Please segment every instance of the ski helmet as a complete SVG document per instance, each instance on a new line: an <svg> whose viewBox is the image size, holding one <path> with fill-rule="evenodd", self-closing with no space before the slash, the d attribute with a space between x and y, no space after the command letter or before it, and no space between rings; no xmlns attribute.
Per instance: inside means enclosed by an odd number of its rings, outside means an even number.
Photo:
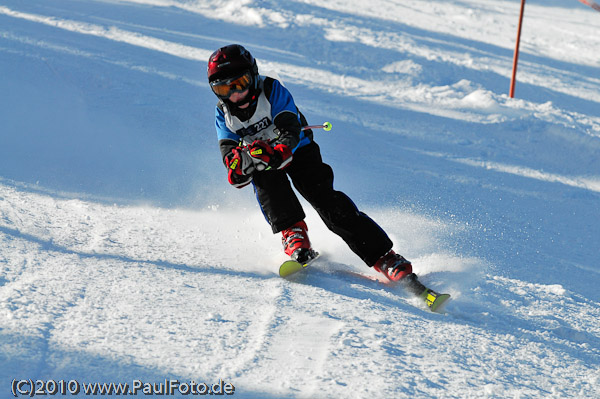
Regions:
<svg viewBox="0 0 600 399"><path fill-rule="evenodd" d="M258 69L256 61L249 51L242 46L237 44L233 44L217 49L209 58L207 72L209 83L215 95L222 99L227 99L232 92L238 92L247 90L256 91L258 83Z"/></svg>

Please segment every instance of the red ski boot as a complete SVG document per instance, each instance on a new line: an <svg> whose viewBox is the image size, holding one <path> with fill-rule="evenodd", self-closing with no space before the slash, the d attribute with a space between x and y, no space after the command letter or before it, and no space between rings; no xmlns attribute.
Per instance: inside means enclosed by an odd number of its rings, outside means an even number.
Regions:
<svg viewBox="0 0 600 399"><path fill-rule="evenodd" d="M305 263L317 256L316 252L311 247L307 232L308 228L304 221L300 221L289 228L282 231L282 243L284 247L284 252L293 259L301 263Z"/></svg>
<svg viewBox="0 0 600 399"><path fill-rule="evenodd" d="M391 281L399 281L412 273L412 264L402 256L397 254L392 250L391 250L380 258L373 267L377 271L383 274Z"/></svg>

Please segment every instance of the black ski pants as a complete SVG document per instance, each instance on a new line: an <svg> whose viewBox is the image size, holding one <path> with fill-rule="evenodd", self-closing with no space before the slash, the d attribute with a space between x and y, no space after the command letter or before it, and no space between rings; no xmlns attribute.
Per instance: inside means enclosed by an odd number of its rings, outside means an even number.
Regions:
<svg viewBox="0 0 600 399"><path fill-rule="evenodd" d="M319 147L314 141L310 144L297 150L290 165L282 170L258 172L254 174L253 181L256 194L262 210L274 233L280 232L305 218L305 214L290 184L290 179L298 192L313 206L329 229L343 239L354 253L358 255L368 266L374 265L377 260L392 248L392 242L380 226L364 213L358 210L353 201L345 193L333 189L333 169L323 162Z"/></svg>

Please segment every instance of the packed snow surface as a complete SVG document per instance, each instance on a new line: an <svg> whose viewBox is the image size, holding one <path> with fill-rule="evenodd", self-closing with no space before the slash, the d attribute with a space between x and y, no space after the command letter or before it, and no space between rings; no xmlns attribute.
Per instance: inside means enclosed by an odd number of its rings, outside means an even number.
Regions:
<svg viewBox="0 0 600 399"><path fill-rule="evenodd" d="M30 384L51 391L63 381L64 397L96 397L82 390L75 396L66 389L89 383L122 383L156 389L177 379L181 387L220 389L241 398L600 398L600 107L600 13L576 0L530 0L526 5L515 99L508 94L520 1L476 0L425 1L359 0L1 0L0 11L0 397L23 393ZM389 233L397 251L411 260L422 282L453 297L443 314L432 313L400 288L372 280L376 273L361 262L305 203L311 241L323 256L293 282L277 277L278 264L285 259L279 241L263 218L250 187L238 191L228 185L213 130L215 98L206 84L206 60L216 47L241 42L257 58L261 72L281 78L312 125L331 121L333 131L314 131L325 160L335 168L336 184ZM189 397L176 388L168 396Z"/></svg>

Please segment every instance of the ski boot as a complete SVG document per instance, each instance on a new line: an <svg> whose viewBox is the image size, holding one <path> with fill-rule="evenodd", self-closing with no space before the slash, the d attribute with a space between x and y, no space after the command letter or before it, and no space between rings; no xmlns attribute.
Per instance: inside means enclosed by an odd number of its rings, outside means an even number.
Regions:
<svg viewBox="0 0 600 399"><path fill-rule="evenodd" d="M307 232L308 228L304 221L300 221L289 228L282 231L282 243L284 248L284 252L292 259L300 263L305 264L316 257L317 254L311 247Z"/></svg>
<svg viewBox="0 0 600 399"><path fill-rule="evenodd" d="M373 267L377 271L383 274L391 281L398 281L412 274L412 264L402 256L396 253L392 250L391 250L380 258Z"/></svg>

